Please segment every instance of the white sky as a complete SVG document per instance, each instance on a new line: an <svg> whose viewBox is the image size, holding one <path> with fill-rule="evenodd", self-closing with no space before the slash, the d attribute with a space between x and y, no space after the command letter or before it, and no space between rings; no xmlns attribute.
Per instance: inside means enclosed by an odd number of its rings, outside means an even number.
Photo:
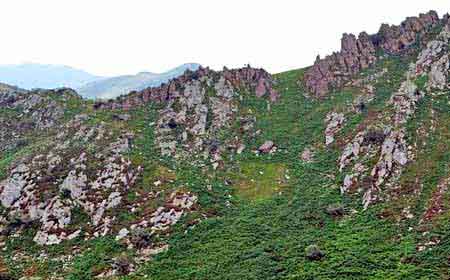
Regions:
<svg viewBox="0 0 450 280"><path fill-rule="evenodd" d="M242 67L246 62L256 67L262 67L273 73L306 66L312 64L317 54L324 55L339 49L341 34L345 32L358 33L363 30L374 34L382 22L397 24L406 17L433 9L441 15L450 11L450 0L347 0L343 1L329 0L297 1L293 0L259 1L243 0L104 0L0 0L0 28L1 32L0 55L0 64L12 64L24 62L51 64L63 64L86 70L94 74L105 75L131 74L141 71L161 72L186 62L196 62L219 70L225 65L229 67Z"/></svg>

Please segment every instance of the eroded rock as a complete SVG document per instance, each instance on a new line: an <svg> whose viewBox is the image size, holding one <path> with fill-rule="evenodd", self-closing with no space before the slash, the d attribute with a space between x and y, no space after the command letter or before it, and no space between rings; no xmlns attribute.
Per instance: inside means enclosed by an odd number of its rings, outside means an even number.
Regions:
<svg viewBox="0 0 450 280"><path fill-rule="evenodd" d="M361 33L358 38L351 34L344 34L341 41L341 51L328 56L322 59L319 56L312 67L306 71L304 78L307 89L315 95L319 97L324 96L334 88L342 87L354 75L373 64L377 60L376 53L376 49L381 49L388 53L396 54L403 51L416 42L418 35L437 25L440 21L438 15L433 10L425 14L420 14L419 17L412 17L408 18L398 26L390 26L386 24L382 25L378 33L370 36L366 33Z"/></svg>

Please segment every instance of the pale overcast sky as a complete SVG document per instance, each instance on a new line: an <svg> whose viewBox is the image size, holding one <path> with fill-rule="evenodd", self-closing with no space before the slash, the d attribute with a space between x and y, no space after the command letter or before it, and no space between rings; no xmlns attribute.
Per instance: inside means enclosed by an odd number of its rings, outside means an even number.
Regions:
<svg viewBox="0 0 450 280"><path fill-rule="evenodd" d="M194 62L220 70L224 65L228 67L240 67L248 63L256 67L262 67L273 73L310 65L318 54L325 55L339 48L341 34L345 32L358 33L364 30L370 33L376 32L382 22L398 24L406 17L433 9L441 15L450 11L450 0L409 0L405 1L383 0L347 0L343 1L327 0L299 1L289 0L259 1L241 0L104 0L0 0L0 24L2 40L0 46L0 64L12 64L26 62L67 65L86 70L94 74L105 75L131 74L141 71L162 72L183 63Z"/></svg>

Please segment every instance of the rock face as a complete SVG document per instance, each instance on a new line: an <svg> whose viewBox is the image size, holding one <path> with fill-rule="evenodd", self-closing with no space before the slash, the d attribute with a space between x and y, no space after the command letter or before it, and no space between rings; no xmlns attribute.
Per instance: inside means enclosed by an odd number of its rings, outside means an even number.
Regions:
<svg viewBox="0 0 450 280"><path fill-rule="evenodd" d="M406 136L406 123L414 115L419 101L424 97L425 93L435 90L449 89L447 82L449 73L448 61L449 57L450 29L447 25L435 40L429 42L418 56L416 63L412 64L406 74L405 80L397 91L393 93L387 105L393 107L393 111L387 117L380 113L377 119L386 121L376 127L369 127L359 133L347 144L340 158L340 170L348 169L341 189L343 193L354 191L357 186L363 193L363 204L365 208L376 201L387 198L387 192L384 188L392 187L400 176L404 166L414 158L414 152L412 147L408 146ZM417 80L422 77L428 77L428 81L425 87L426 91L421 91L416 84ZM375 165L371 166L366 165L378 154L379 158ZM368 170L372 170L369 174L365 174ZM348 166L353 166L349 171Z"/></svg>
<svg viewBox="0 0 450 280"><path fill-rule="evenodd" d="M332 87L339 87L343 85L345 81L348 81L349 77L368 67L370 65L376 60L375 53L375 47L371 39L368 34L363 32L357 38L352 34L344 34L341 40L341 51L333 54L323 59L317 58L314 64L305 74L306 88L317 96L322 96L327 93Z"/></svg>
<svg viewBox="0 0 450 280"><path fill-rule="evenodd" d="M364 192L363 197L363 204L365 208L376 201L382 199L385 193L381 188L392 183L401 173L402 169L413 156L408 150L404 127L406 120L410 118L414 112L418 101L423 96L417 92L416 88L410 85L410 81L408 78L402 85L398 92L394 93L390 101L395 109L390 119L393 123L387 123L377 128L369 128L357 134L351 142L347 144L340 158L340 170L342 171L349 166L354 165L345 176L341 191L344 193L349 192L359 185L359 190ZM379 155L378 160L374 166L367 166L367 162ZM370 169L371 167L371 171L368 175L364 175Z"/></svg>
<svg viewBox="0 0 450 280"><path fill-rule="evenodd" d="M367 68L377 60L376 52L379 48L389 54L396 54L401 52L416 42L417 35L437 25L440 21L438 15L433 10L425 14L420 14L419 17L412 17L408 18L398 26L383 24L377 34L373 35L369 35L364 32L360 34L357 39L353 34L344 34L341 41L341 51L333 54L322 59L319 56L312 67L306 71L304 79L306 88L316 96L321 97L327 94L331 89L341 87L354 75Z"/></svg>

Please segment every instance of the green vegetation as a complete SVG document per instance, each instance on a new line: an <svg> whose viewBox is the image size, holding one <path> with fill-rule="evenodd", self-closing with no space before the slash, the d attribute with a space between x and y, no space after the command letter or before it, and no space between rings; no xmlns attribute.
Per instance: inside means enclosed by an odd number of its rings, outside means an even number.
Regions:
<svg viewBox="0 0 450 280"><path fill-rule="evenodd" d="M364 94L363 89L348 86L321 100L306 97L301 82L305 69L291 71L274 75L281 97L279 101L269 106L266 100L243 91L238 106L239 115L256 119L255 131L260 131L259 136L244 138L246 148L242 154L225 157L225 168L216 170L184 160L160 156L156 142L155 127L161 105L152 103L129 112L131 119L118 121L114 116L125 112L113 111L92 111L92 105L74 100L70 101L67 120L79 113L89 114L88 126L106 125L114 136L125 127L134 132L133 147L128 155L134 166L140 166L144 169L134 188L123 198L125 202L141 201L146 211L150 212L163 204L165 196L178 190L189 191L198 196L198 206L195 211L185 216L166 234L152 236L152 243L169 243L169 250L155 256L144 264L136 265L137 271L127 276L116 276L117 279L209 279L449 279L450 236L450 210L431 221L421 221L424 212L439 183L450 175L450 94L429 94L419 102L417 111L406 125L407 141L416 151L415 161L408 164L388 199L363 211L361 204L361 194L341 195L339 187L343 182L343 174L338 171L337 163L345 144L357 133L367 128L377 134L381 129L382 117L389 117L393 109L389 102L390 95L397 90L404 79L409 64L416 54L384 58L357 77L363 79L381 73L375 81L369 81L374 88L374 97L361 113L355 113L352 109L357 98ZM89 279L108 270L117 258L132 259L137 252L108 235L87 241L80 238L44 248L37 246L32 240L36 230L35 225L28 225L22 235L8 238L5 248L0 254L14 278L24 275L48 278L52 275L60 275L66 279ZM332 111L344 113L346 120L344 127L339 131L333 144L327 147L324 142L325 118ZM7 170L14 160L31 151L31 147L44 146L45 139L34 138L33 144L24 149L5 153L0 159L0 179L5 178ZM114 210L115 227L127 227L141 215L124 208ZM267 140L274 141L278 150L272 154L261 154L253 152ZM77 209L71 213L74 223L89 223L89 216ZM237 122L227 131L223 131L216 138L223 140L240 130ZM66 268L58 257L63 254L68 255L74 251L74 258ZM425 90L428 78L423 75L414 81L420 90ZM305 149L313 150L313 160L307 163L300 158ZM439 244L419 251L420 245L439 239ZM445 194L443 201L445 209L450 209L450 194ZM140 201L148 193L158 193L158 198ZM22 253L32 257L18 261L12 257ZM406 219L401 216L407 206L413 217ZM324 255L316 259L308 257L314 251L320 251ZM89 149L89 144L81 143L73 149ZM43 251L49 258L34 262ZM207 92L208 99L216 94L211 87ZM329 209L343 208L342 213L334 214ZM5 115L15 113L0 111ZM63 199L69 193L61 193Z"/></svg>
<svg viewBox="0 0 450 280"><path fill-rule="evenodd" d="M424 75L420 76L420 77L416 79L415 83L417 86L419 90L425 90L426 85L428 81L428 77L427 75Z"/></svg>
<svg viewBox="0 0 450 280"><path fill-rule="evenodd" d="M237 196L254 200L268 198L277 193L281 193L284 189L286 187L289 176L287 171L283 165L279 164L271 163L250 162L241 164L241 170L229 175L235 180L235 192Z"/></svg>
<svg viewBox="0 0 450 280"><path fill-rule="evenodd" d="M111 255L117 254L124 249L116 242L111 238L100 238L91 243L89 249L83 254L75 259L72 270L67 278L71 280L86 280L91 279L100 272L106 268L110 265Z"/></svg>
<svg viewBox="0 0 450 280"><path fill-rule="evenodd" d="M152 279L442 279L448 274L445 254L440 247L423 253L418 252L415 247L420 233L407 231L408 223L399 225L394 219L383 218L382 213L396 204L391 202L382 203L363 212L358 201L341 196L337 187L343 178L334 178L340 147L325 148L323 144L324 118L327 112L347 106L357 92L350 89L336 94L331 98L317 102L303 97L302 90L296 83L303 71L290 71L276 76L282 96L279 103L272 105L271 111L262 110L267 104L250 97L243 102L244 109L256 112L258 127L264 132L260 140L271 139L280 147L276 154L257 157L251 153L244 153L238 160L241 172L237 179L255 181L253 188L260 186L275 187L279 168L289 171L288 192L279 196L272 192L244 191L238 187L234 192L238 197L259 199L235 201L235 205L219 217L207 219L185 235L181 230L171 238L169 251L158 256L136 275L136 280L143 275L150 275ZM385 78L376 84L377 98L368 105L368 112L381 110L392 93L403 79L405 60L397 58L382 61L378 67L389 69L387 83ZM369 115L347 115L349 120L341 135L354 135L355 130ZM326 256L320 261L311 261L305 257L305 249L316 243ZM314 163L304 163L299 160L299 153L307 146L314 146L317 150ZM327 206L340 204L350 211L341 218L331 216L325 212ZM259 143L249 143L256 147ZM421 111L426 102L420 105ZM135 279L131 276L125 279Z"/></svg>

